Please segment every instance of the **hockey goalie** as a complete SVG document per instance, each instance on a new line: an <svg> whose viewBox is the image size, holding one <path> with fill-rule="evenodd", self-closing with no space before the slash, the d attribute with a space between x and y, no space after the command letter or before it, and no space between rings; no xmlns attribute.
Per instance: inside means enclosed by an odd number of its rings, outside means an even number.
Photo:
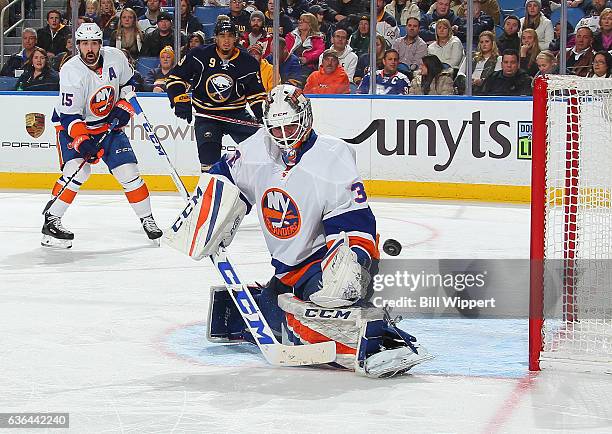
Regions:
<svg viewBox="0 0 612 434"><path fill-rule="evenodd" d="M416 342L416 338L399 328L386 311L374 307L368 301L371 292L371 275L377 272L379 258L375 218L368 204L364 186L358 173L352 149L342 140L326 135L318 135L312 128L313 117L310 100L292 85L279 85L270 92L264 107L264 127L237 147L235 153L225 155L209 172L202 175L191 201L164 237L164 242L196 259L215 255L230 244L244 215L255 207L276 274L266 285L249 286L248 294L256 304L248 311L260 312L273 335L270 340L286 346L315 346L323 342L333 342L336 350L330 365L373 377L389 377L403 373L432 356ZM260 344L249 317L245 316L244 307L251 299L236 297L231 286L212 287L208 323L208 339L217 342L235 342L246 341Z"/></svg>

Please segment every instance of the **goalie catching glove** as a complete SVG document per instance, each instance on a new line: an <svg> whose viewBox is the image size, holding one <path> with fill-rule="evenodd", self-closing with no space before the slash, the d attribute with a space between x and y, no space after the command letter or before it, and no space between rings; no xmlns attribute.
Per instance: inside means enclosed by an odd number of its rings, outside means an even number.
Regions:
<svg viewBox="0 0 612 434"><path fill-rule="evenodd" d="M163 242L197 260L210 256L217 252L220 246L227 247L231 243L246 212L246 205L240 197L240 190L225 178L219 175L213 176L203 172L189 202L175 221L171 228L164 232Z"/></svg>

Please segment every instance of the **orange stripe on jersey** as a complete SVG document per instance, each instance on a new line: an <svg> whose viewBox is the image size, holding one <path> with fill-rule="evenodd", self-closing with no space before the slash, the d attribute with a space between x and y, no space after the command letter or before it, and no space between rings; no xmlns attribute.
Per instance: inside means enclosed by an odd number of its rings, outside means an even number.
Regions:
<svg viewBox="0 0 612 434"><path fill-rule="evenodd" d="M378 244L378 234L377 237L377 242L375 243L368 239L362 237L356 236L349 236L349 247L355 246L359 246L368 252L373 259L379 259L380 255L377 244ZM328 250L332 246L335 240L331 240L326 243Z"/></svg>
<svg viewBox="0 0 612 434"><path fill-rule="evenodd" d="M334 340L318 332L303 324L296 319L293 314L286 313L287 324L301 339L312 344L323 342L333 341ZM352 355L356 355L356 349L348 346L338 341L334 341L336 345L336 354Z"/></svg>
<svg viewBox="0 0 612 434"><path fill-rule="evenodd" d="M304 274L308 271L310 267L317 263L321 262L320 258L309 263L298 269L287 272L284 276L279 279L284 284L290 286L294 286Z"/></svg>
<svg viewBox="0 0 612 434"><path fill-rule="evenodd" d="M145 183L143 185L136 189L128 192L124 192L127 198L130 203L137 203L142 201L148 198L149 196L149 192L147 187Z"/></svg>
<svg viewBox="0 0 612 434"><path fill-rule="evenodd" d="M200 210L198 217L195 230L189 252L189 256L192 256L193 251L198 235L200 229L208 218L212 201L213 187L215 183L215 179L211 179L204 193Z"/></svg>

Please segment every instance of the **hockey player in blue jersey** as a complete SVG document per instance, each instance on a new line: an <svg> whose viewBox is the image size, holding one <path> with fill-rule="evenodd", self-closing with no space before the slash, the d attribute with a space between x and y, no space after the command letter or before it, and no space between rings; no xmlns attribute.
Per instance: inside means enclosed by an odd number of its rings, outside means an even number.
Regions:
<svg viewBox="0 0 612 434"><path fill-rule="evenodd" d="M281 84L271 91L264 105L264 128L240 144L234 153L226 155L205 174L201 175L197 190L202 191L201 199L189 212L189 218L166 233L165 242L196 259L215 254L219 245L229 246L243 215L253 208L257 213L275 272L270 282L257 290L256 302L272 330L287 344L306 344L327 341L336 342L335 365L375 377L390 376L403 372L431 357L411 336L396 327L385 311L373 307L367 301L370 295L370 275L376 273L379 257L375 218L368 204L365 189L356 166L354 151L341 139L316 133L312 127L313 118L310 100L295 86ZM208 337L217 342L232 342L251 339L241 316L224 287L212 287ZM222 180L222 197L218 192ZM233 193L234 199L224 202Z"/></svg>
<svg viewBox="0 0 612 434"><path fill-rule="evenodd" d="M376 81L376 94L381 95L407 95L410 87L410 80L406 75L398 71L399 59L399 53L394 49L390 49L385 51L383 58L383 69L376 71L375 77ZM369 93L371 73L367 73L364 77L359 87L357 92L361 94L365 94Z"/></svg>

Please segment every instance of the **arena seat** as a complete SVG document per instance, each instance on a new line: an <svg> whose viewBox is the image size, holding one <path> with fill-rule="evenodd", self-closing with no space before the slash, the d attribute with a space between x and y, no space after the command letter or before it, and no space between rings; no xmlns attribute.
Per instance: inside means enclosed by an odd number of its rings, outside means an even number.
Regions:
<svg viewBox="0 0 612 434"><path fill-rule="evenodd" d="M502 0L498 2L503 16L504 17L514 14L514 11L521 8L524 8L525 4L525 0ZM502 21L503 23L503 18Z"/></svg>
<svg viewBox="0 0 612 434"><path fill-rule="evenodd" d="M216 23L217 17L222 14L229 14L229 8L223 7L205 6L200 7L196 7L194 13L194 14L202 24L207 24Z"/></svg>
<svg viewBox="0 0 612 434"><path fill-rule="evenodd" d="M567 21L572 24L575 28L578 23L585 15L584 11L580 8L567 8ZM554 25L560 21L561 10L557 8L551 15L550 19Z"/></svg>
<svg viewBox="0 0 612 434"><path fill-rule="evenodd" d="M0 91L11 91L15 90L18 79L14 77L0 76Z"/></svg>
<svg viewBox="0 0 612 434"><path fill-rule="evenodd" d="M136 69L145 79L149 72L159 66L159 57L139 57L136 61Z"/></svg>

